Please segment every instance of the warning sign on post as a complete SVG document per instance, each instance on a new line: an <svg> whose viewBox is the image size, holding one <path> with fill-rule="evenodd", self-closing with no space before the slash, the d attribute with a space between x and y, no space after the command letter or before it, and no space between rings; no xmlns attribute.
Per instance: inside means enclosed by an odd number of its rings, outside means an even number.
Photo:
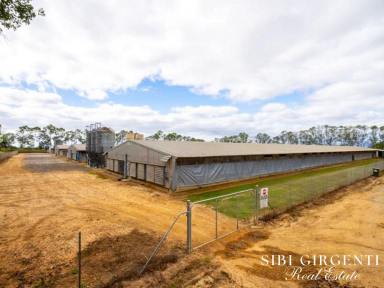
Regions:
<svg viewBox="0 0 384 288"><path fill-rule="evenodd" d="M264 208L268 208L268 196L269 192L267 187L265 187L260 189L260 209Z"/></svg>

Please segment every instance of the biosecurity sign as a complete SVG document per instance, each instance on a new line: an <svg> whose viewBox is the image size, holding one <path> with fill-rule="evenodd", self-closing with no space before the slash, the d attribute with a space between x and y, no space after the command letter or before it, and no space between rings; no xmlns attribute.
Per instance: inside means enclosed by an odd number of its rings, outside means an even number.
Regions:
<svg viewBox="0 0 384 288"><path fill-rule="evenodd" d="M260 209L264 208L268 208L268 199L269 191L267 187L265 187L260 189Z"/></svg>

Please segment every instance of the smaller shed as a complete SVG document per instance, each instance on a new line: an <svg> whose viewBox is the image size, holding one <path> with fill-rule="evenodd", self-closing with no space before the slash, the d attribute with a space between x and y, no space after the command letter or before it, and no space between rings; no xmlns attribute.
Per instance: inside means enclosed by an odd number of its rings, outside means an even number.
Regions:
<svg viewBox="0 0 384 288"><path fill-rule="evenodd" d="M75 160L81 162L87 162L86 144L73 144L69 146L68 150L67 157L73 160Z"/></svg>
<svg viewBox="0 0 384 288"><path fill-rule="evenodd" d="M56 157L57 156L65 156L66 158L68 151L68 145L56 145L54 149Z"/></svg>

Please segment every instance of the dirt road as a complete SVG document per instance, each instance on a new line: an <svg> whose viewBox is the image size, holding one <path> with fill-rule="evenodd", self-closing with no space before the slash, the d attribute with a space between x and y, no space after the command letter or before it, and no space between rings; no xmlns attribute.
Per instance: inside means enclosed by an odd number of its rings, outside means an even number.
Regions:
<svg viewBox="0 0 384 288"><path fill-rule="evenodd" d="M160 236L170 224L177 213L185 210L185 204L165 194L144 186L101 177L91 173L85 166L46 154L20 154L0 164L0 287L5 286L14 287L21 284L36 285L43 283L66 286L76 280L75 262L78 230L82 232L83 247L90 246L95 258L89 259L90 262L100 261L100 267L85 265L85 269L92 269L88 278L84 276L87 283L107 282L118 272L117 264L113 262L101 263L100 258L103 252L107 258L112 258L117 261L124 262L118 251L125 250L122 254L131 259L139 258L141 264ZM175 231L171 234L169 243L173 245L185 240L185 216L176 224ZM194 237L204 237L205 231L196 229ZM204 227L204 217L200 217L200 227ZM116 253L115 257L111 257L108 253ZM62 283L58 280L63 278L67 279ZM115 243L117 247L111 248Z"/></svg>

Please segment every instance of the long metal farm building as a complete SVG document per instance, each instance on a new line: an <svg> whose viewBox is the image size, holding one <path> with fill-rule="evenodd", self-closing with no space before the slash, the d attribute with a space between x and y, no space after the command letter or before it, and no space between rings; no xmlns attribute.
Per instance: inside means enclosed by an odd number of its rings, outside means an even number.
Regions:
<svg viewBox="0 0 384 288"><path fill-rule="evenodd" d="M270 144L239 143L195 142L135 140L125 142L106 153L106 168L110 170L132 178L154 183L166 187L173 191L201 187L225 182L236 181L262 176L299 170L377 157L377 150L357 147L339 146L306 145Z"/></svg>

